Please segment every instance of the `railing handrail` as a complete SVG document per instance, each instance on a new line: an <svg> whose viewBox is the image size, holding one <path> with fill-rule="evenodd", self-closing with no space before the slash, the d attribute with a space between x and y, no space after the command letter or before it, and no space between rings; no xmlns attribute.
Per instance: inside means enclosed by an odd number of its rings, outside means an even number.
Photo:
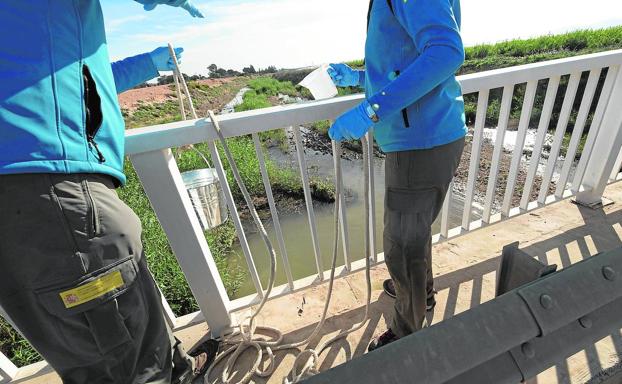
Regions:
<svg viewBox="0 0 622 384"><path fill-rule="evenodd" d="M356 105L365 96L358 94L333 99L308 102L233 113L219 116L219 123L226 138L261 132L273 129L284 128L322 120L332 119L349 108ZM126 154L129 155L216 140L217 136L209 119L185 120L184 121L128 130L126 134Z"/></svg>
<svg viewBox="0 0 622 384"><path fill-rule="evenodd" d="M220 123L225 137L232 137L303 124L321 120L333 119L362 100L364 95L358 94L343 97L241 112L220 116ZM458 79L465 94L502 87L511 84L518 84L533 80L545 79L556 75L573 73L622 64L622 49L535 63L459 76ZM218 139L208 119L198 119L134 129L126 131L126 154L130 155L214 140Z"/></svg>

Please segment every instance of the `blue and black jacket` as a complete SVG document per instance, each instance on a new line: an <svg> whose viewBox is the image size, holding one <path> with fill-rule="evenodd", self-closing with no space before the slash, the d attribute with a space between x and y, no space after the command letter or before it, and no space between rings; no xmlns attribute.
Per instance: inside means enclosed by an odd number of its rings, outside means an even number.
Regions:
<svg viewBox="0 0 622 384"><path fill-rule="evenodd" d="M0 4L0 22L5 32L0 34L0 174L33 173L101 173L113 176L121 183L125 182L123 171L124 143L124 124L116 94L157 76L158 72L148 54L143 54L110 64L101 8L98 0L3 0Z"/></svg>
<svg viewBox="0 0 622 384"><path fill-rule="evenodd" d="M361 83L365 88L368 102L375 107L379 120L374 129L375 138L383 151L388 152L430 148L452 142L464 136L467 132L464 115L464 104L460 86L455 77L455 73L464 62L464 50L460 34L460 0L375 0L370 3L368 31L365 52L366 71L361 74Z"/></svg>

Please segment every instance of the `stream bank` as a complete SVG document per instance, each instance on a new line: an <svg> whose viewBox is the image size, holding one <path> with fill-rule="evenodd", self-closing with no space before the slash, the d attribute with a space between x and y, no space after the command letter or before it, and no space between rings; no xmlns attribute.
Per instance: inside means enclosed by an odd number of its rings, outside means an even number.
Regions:
<svg viewBox="0 0 622 384"><path fill-rule="evenodd" d="M343 145L342 163L346 200L349 242L349 259L356 260L363 258L364 211L362 195L363 191L363 176L360 146ZM313 247L306 209L302 199L280 212L279 218L283 231L289 261L295 279L317 273L313 253ZM307 127L300 127L309 174L324 179L332 180L334 174L332 152L330 140L323 133ZM481 219L494 149L495 128L486 129L481 151L481 156L472 209L472 220ZM465 148L454 182L449 219L450 227L456 227L461 224L472 145L472 130L466 138ZM333 231L333 203L313 201L321 258L325 269L329 266L332 253ZM374 168L376 216L376 252L382 252L382 245L384 189L384 153L375 150ZM509 130L501 159L492 214L499 212L503 199L514 148L512 138L517 135ZM292 131L287 130L286 150L282 145L267 147L266 155L279 166L299 171ZM266 284L269 268L269 257L264 245L253 226L248 225L247 239L262 281ZM533 150L528 139L524 148L517 178L517 187L512 198L513 207L519 205ZM541 157L537 173L531 193L531 200L536 200L542 183L542 175L548 156L548 145ZM246 272L247 267L241 250L237 244L229 261ZM255 292L250 279L246 279L234 297L241 297ZM272 220L268 212L264 223L274 244L278 244ZM549 195L555 191L560 165L564 163L561 156L557 166L558 170L549 187ZM277 267L277 284L286 283L285 272ZM440 231L440 218L433 225L434 232ZM344 262L342 246L339 248L339 264ZM277 206L283 206L283 200L277 197Z"/></svg>

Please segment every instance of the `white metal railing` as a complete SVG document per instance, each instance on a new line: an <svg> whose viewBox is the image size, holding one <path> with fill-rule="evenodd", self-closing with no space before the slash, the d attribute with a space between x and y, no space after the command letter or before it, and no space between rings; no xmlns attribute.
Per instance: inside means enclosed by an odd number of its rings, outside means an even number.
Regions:
<svg viewBox="0 0 622 384"><path fill-rule="evenodd" d="M459 77L464 94L478 93L477 111L473 132L472 149L463 208L451 203L451 188L442 209L440 233L434 236L434 241L439 242L500 221L573 195L582 203L593 204L599 201L607 184L621 178L618 172L622 163L622 73L622 50L613 51L473 74ZM166 304L170 324L177 328L205 320L212 331L216 333L233 322L230 313L258 302L263 293L258 271L254 264L215 143L217 137L208 118L129 130L126 134L126 149L200 308L200 312L177 318ZM277 297L319 283L328 276L322 263L304 151L298 125L323 120L332 120L361 101L363 94L340 98L224 115L220 117L220 124L226 138L252 134L274 226L287 282L273 290L272 296ZM214 164L221 179L228 205L256 292L250 296L230 301L226 292L200 225L187 194L171 148L203 142L208 143ZM291 270L258 134L265 131L293 127L299 169L303 183L309 226L313 245L308 252L314 255L317 273L295 281ZM499 119L481 219L474 220L473 213L485 123L490 91L497 88L503 88ZM517 137L501 205L497 213L494 205L505 134L507 130L515 85L525 83L526 87L518 128ZM549 80L524 187L518 206L512 206L526 136L540 80ZM532 202L532 191L561 79L568 74L569 78L538 197ZM566 129L582 74L588 70L589 75L572 134L554 194L548 194ZM341 206L344 264L336 273L341 276L363 269L365 260L352 260L349 250L345 204ZM567 183L593 101L598 96L599 100L583 151L570 184ZM0 379L16 377L18 369L0 354ZM376 249L375 198L371 197L372 250ZM461 226L450 228L449 211L461 209ZM600 95L595 94L601 73L606 67L608 72ZM384 254L367 255L376 263L384 262ZM374 191L373 176L369 190ZM373 146L369 152L373 161Z"/></svg>
<svg viewBox="0 0 622 384"><path fill-rule="evenodd" d="M605 172L607 181L618 176L613 168L621 163L620 142L612 139L619 133L618 115L615 106L622 89L622 76L617 76L622 62L622 50L596 54L466 75L459 78L464 94L479 93L478 105L463 214L462 226L455 228L449 227L449 210L460 207L450 207L451 191L444 204L441 216L441 232L435 236L435 241L440 241L501 220L581 192L582 200L599 199L605 184L600 180ZM274 289L273 296L280 296L322 281L326 272L323 266L304 152L299 125L320 120L331 120L363 99L361 94L336 99L263 109L222 116L221 125L226 137L233 137L252 134L262 170L261 174L277 228L276 232L288 283ZM287 259L287 252L281 231L260 144L256 134L260 132L292 127L299 169L302 179L312 245L308 252L314 255L317 274L295 281ZM210 142L212 156L219 158L213 143L217 139L208 120L197 120L132 130L127 133L127 151L163 224L183 218L191 224L195 218L184 193L180 194L187 211L177 211L175 219L160 213L159 205L167 205L172 197L160 188L148 188L150 178L161 186L163 178L162 169L153 165L158 161L175 164L167 148L201 142ZM473 220L472 214L489 92L496 88L504 88L490 172L488 176L482 219ZM505 134L507 130L515 85L526 83L517 137L500 210L495 214L495 196L499 193L497 184ZM231 301L225 295L215 307L212 300L197 298L209 324L214 330L226 325L212 319L214 308L225 308L230 312L252 305L262 297L261 285L239 220L234 213L233 217L257 294ZM549 80L538 127L535 145L519 206L512 206L526 136L536 97L539 80ZM569 76L548 160L545 166L539 193L534 202L530 199L542 150L556 100L560 82L563 76ZM557 166L562 160L558 159L582 74L588 70L589 75L566 156L554 195L547 194ZM606 67L608 72L586 143L572 182L567 185L573 161L582 137L601 73ZM360 269L365 262L352 260L348 253L347 221L342 228L345 261L340 272L346 274ZM201 264L205 254L191 262L195 271L203 269L202 276L209 276L220 292L222 284L216 271ZM174 238L179 236L179 228L166 232L178 258L188 258L182 244L175 245ZM200 319L200 314L182 319L181 324ZM227 190L230 211L236 211L230 194ZM215 163L224 181L224 171L218 159ZM377 262L383 262L383 255L369 255ZM203 235L194 241L203 244ZM372 209L372 229L376 218ZM171 179L179 180L178 174L173 174ZM188 280L196 295L193 282Z"/></svg>

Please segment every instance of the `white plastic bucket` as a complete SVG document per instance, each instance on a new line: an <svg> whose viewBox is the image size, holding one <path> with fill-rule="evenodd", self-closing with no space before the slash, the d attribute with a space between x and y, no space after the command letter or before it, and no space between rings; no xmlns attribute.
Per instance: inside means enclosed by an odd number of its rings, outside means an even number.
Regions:
<svg viewBox="0 0 622 384"><path fill-rule="evenodd" d="M327 99L336 96L338 93L337 89L327 71L329 64L324 64L305 77L299 84L309 90L313 96L315 100Z"/></svg>
<svg viewBox="0 0 622 384"><path fill-rule="evenodd" d="M182 178L193 206L195 212L203 229L206 230L214 228L226 222L228 215L227 207L220 181L219 180L216 169L210 168L199 169L182 173Z"/></svg>

